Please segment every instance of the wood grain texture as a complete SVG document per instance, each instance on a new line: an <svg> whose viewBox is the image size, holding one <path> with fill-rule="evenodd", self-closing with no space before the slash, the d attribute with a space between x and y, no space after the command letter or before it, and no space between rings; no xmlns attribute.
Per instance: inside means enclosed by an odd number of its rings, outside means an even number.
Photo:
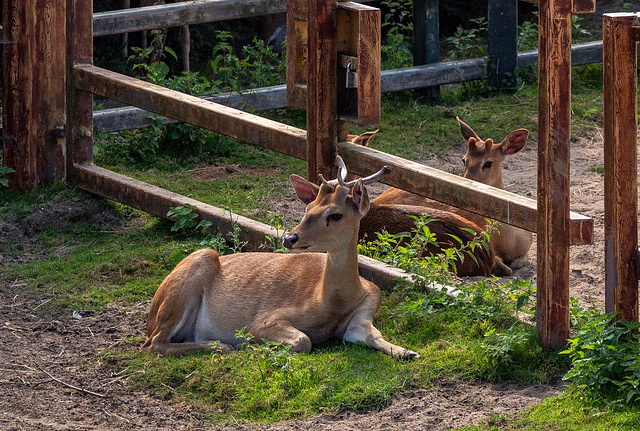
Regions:
<svg viewBox="0 0 640 431"><path fill-rule="evenodd" d="M570 226L569 154L571 107L571 0L541 0L539 10L539 54L538 155L538 219L537 252L538 267L537 276L537 330L543 346L548 349L565 345L569 332L569 237L566 233Z"/></svg>
<svg viewBox="0 0 640 431"><path fill-rule="evenodd" d="M53 0L3 0L3 25L5 37L10 43L3 45L4 82L3 107L3 164L14 169L15 173L7 175L11 190L31 189L38 185L48 185L65 177L64 143L55 132L56 127L63 126L65 117L65 3Z"/></svg>
<svg viewBox="0 0 640 431"><path fill-rule="evenodd" d="M337 61L337 7L338 3L334 0L325 1L309 0L295 0L299 1L307 1L308 37L307 109L307 179L316 182L320 173L326 178L334 178L337 135L337 88L336 83Z"/></svg>
<svg viewBox="0 0 640 431"><path fill-rule="evenodd" d="M355 58L355 67L359 78L359 84L357 88L346 88L346 65L341 64L337 74L337 84L339 89L337 96L338 115L352 120L363 126L379 124L381 112L380 105L381 81L381 18L379 9L352 2L339 2L337 16L337 53Z"/></svg>
<svg viewBox="0 0 640 431"><path fill-rule="evenodd" d="M572 0L572 13L576 14L585 13L591 13L595 12L596 2L595 0Z"/></svg>
<svg viewBox="0 0 640 431"><path fill-rule="evenodd" d="M286 0L197 0L164 5L151 6L144 8L136 8L97 13L94 16L94 36L101 36L179 26L231 20L286 12Z"/></svg>
<svg viewBox="0 0 640 431"><path fill-rule="evenodd" d="M162 115L198 126L301 159L306 158L306 131L235 109L162 87L143 81L93 66L76 66L73 71L73 80L76 87L91 92Z"/></svg>
<svg viewBox="0 0 640 431"><path fill-rule="evenodd" d="M218 94L213 96L204 97L202 99L247 112L257 112L272 109L286 107L286 86L279 86L265 87L241 93L235 92ZM148 117L154 114L142 109L133 107L123 107L94 111L93 115L94 125L94 130L100 130L104 132L112 132L150 127L154 121ZM175 119L165 118L164 124L178 123Z"/></svg>
<svg viewBox="0 0 640 431"><path fill-rule="evenodd" d="M287 12L286 16L287 32L287 45L286 94L287 106L305 110L307 106L306 93L308 63L308 35L307 2L303 0L292 0L287 3Z"/></svg>
<svg viewBox="0 0 640 431"><path fill-rule="evenodd" d="M73 164L88 163L93 163L93 125L92 121L93 93L85 89L81 89L73 84L73 70L78 65L91 66L93 62L93 55L92 18L93 4L91 0L67 0L67 92L67 125L66 129L67 163L68 176L72 174Z"/></svg>
<svg viewBox="0 0 640 431"><path fill-rule="evenodd" d="M640 27L640 15L632 14L604 14L603 21L604 66L604 119L605 149L604 153L605 211L605 304L606 312L618 311L617 318L632 321L638 321L638 280L636 276L637 267L638 231L637 152L637 51L638 37L634 25Z"/></svg>
<svg viewBox="0 0 640 431"><path fill-rule="evenodd" d="M372 174L386 165L391 167L391 173L381 179L381 182L451 205L515 226L534 232L537 230L538 211L536 201L474 181L376 150L346 142L339 142L338 152L344 160L350 172L363 176ZM564 236L575 245L592 243L593 220L580 214L570 213L569 235Z"/></svg>

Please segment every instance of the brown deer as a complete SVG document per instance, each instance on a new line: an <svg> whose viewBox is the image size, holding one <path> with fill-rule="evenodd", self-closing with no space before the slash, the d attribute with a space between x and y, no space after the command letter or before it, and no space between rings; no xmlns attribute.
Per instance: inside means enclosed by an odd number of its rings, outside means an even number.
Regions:
<svg viewBox="0 0 640 431"><path fill-rule="evenodd" d="M528 131L524 129L519 129L509 133L503 141L496 144L491 139L483 140L463 121L457 118L463 137L467 144L467 151L462 159L464 166L463 176L470 179L499 188L504 188L502 177L502 164L505 158L518 152L525 146L528 135ZM495 253L495 260L492 272L497 275L511 275L512 270L522 267L526 262L526 255L532 243L533 238L530 232L508 225L500 225L490 239L491 253ZM372 205L409 205L423 208L423 212L428 214L434 210L455 214L483 229L487 229L487 222L486 218L477 214L454 207L396 188L390 188L372 201ZM367 224L366 218L362 224Z"/></svg>
<svg viewBox="0 0 640 431"><path fill-rule="evenodd" d="M365 184L374 181L390 169L385 169L369 177L345 184L340 167L337 180L325 181L319 187L295 175L290 179L298 197L308 205L302 221L284 237L284 245L294 254L244 253L220 256L213 249L201 249L188 256L166 277L153 298L147 322L147 340L142 349L167 355L177 355L192 351L207 350L230 351L245 340L236 338L236 332L244 328L258 340L263 339L285 343L295 352L311 352L312 345L336 338L351 342L360 342L399 359L419 358L417 353L385 341L372 322L380 304L381 294L376 285L359 276L357 247L359 222L369 210L370 200Z"/></svg>

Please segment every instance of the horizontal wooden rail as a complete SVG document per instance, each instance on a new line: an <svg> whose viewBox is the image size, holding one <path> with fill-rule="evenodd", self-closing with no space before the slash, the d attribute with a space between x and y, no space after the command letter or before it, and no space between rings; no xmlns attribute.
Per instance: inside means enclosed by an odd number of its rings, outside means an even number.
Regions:
<svg viewBox="0 0 640 431"><path fill-rule="evenodd" d="M381 71L381 92L393 92L455 83L486 78L485 59L473 59L469 60L445 62L399 69ZM204 98L213 102L240 109L259 111L286 107L286 86L282 85L249 90L245 93L227 93ZM149 112L138 108L125 107L94 112L94 129L109 132L113 132L148 127L152 124ZM572 49L573 53L573 65L581 65L602 62L602 41L574 45ZM531 66L538 61L538 51L527 51L518 54L519 67ZM166 123L176 122L169 119Z"/></svg>
<svg viewBox="0 0 640 431"><path fill-rule="evenodd" d="M372 174L386 165L391 167L391 173L382 179L384 183L464 209L504 223L519 227L535 233L537 229L537 201L442 171L432 168L369 148L342 141L338 146L338 152L344 160L350 172L363 176ZM572 245L583 245L592 243L593 231L593 219L573 212L570 217L570 237Z"/></svg>
<svg viewBox="0 0 640 431"><path fill-rule="evenodd" d="M197 0L177 3L119 10L97 13L93 15L94 36L102 36L163 28L223 21L282 13L286 13L286 0ZM378 0L357 0L354 2L361 3L373 2Z"/></svg>
<svg viewBox="0 0 640 431"><path fill-rule="evenodd" d="M224 235L233 232L234 226L239 226L241 230L240 239L247 242L247 248L252 251L266 250L269 243L267 236L276 239L282 236L283 232L263 223L247 218L196 200L111 171L94 165L83 164L74 166L69 179L79 187L95 194L136 208L165 219L170 208L187 204L195 206L195 212L204 220L210 221L213 227ZM405 279L409 282L413 281L413 276L405 271L378 261L359 255L360 274L383 288L391 288L401 279ZM442 285L432 284L431 287L444 288ZM452 293L454 288L449 288Z"/></svg>
<svg viewBox="0 0 640 431"><path fill-rule="evenodd" d="M178 3L95 13L93 17L94 36L101 36L179 26L253 17L278 13L284 13L286 9L286 0L197 0Z"/></svg>
<svg viewBox="0 0 640 431"><path fill-rule="evenodd" d="M243 93L233 92L220 94L202 98L209 101L244 111L253 111L257 112L266 110L286 107L286 87L282 85L255 89ZM106 132L114 132L149 127L152 123L152 113L136 107L122 107L97 111L93 112L94 130ZM164 124L178 123L177 120L166 118Z"/></svg>
<svg viewBox="0 0 640 431"><path fill-rule="evenodd" d="M306 159L306 131L222 105L218 104L107 70L89 65L76 65L73 69L73 82L77 88L97 94L165 116L201 127L300 159Z"/></svg>

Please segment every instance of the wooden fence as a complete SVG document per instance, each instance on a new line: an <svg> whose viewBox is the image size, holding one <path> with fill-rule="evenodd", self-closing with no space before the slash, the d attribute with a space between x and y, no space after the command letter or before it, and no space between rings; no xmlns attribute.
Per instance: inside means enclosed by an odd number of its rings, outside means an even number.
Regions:
<svg viewBox="0 0 640 431"><path fill-rule="evenodd" d="M604 166L605 184L605 307L607 312L618 312L617 318L632 321L638 321L638 280L640 276L640 268L638 244L638 219L637 130L637 67L638 63L637 46L640 41L640 13L604 14L603 21L604 63L604 111L605 155Z"/></svg>
<svg viewBox="0 0 640 431"><path fill-rule="evenodd" d="M569 245L589 244L592 240L593 220L569 212L569 151L571 43L571 14L592 10L594 2L587 0L540 0L540 42L539 165L538 202L370 149L337 140L346 138L345 122L339 121L335 94L338 32L333 24L339 9L364 10L346 3L308 1L308 90L310 95L324 94L324 97L307 97L307 132L209 101L183 94L93 66L93 21L92 0L67 0L66 5L56 0L4 0L11 5L11 16L37 16L42 7L48 10L52 28L66 16L66 87L66 146L64 150L67 178L80 187L164 218L170 206L191 203L197 207L196 212L224 233L230 231L234 222L243 229L243 237L254 250L262 245L266 235L277 236L274 229L254 221L226 213L217 208L98 167L93 165L93 123L92 102L94 93L162 115L184 121L295 157L307 159L308 175L333 169L333 154L340 153L354 172L364 175L376 170L383 164L391 165L394 172L384 181L389 184L469 210L499 221L538 232L538 291L537 324L542 343L548 348L563 345L568 335L569 321ZM378 276L389 282L396 274L383 264L367 262L369 277ZM6 65L5 72L20 70L19 60L24 51L10 50L13 62ZM40 167L33 152L26 151L18 156L25 165ZM62 49L45 38L36 51L48 52ZM64 76L48 75L53 88L59 88ZM38 27L32 20L24 38L34 45L37 41L28 31ZM44 56L37 65L45 70L58 65L50 65ZM60 138L46 142L53 148L60 148ZM14 87L5 88L5 93L13 94Z"/></svg>

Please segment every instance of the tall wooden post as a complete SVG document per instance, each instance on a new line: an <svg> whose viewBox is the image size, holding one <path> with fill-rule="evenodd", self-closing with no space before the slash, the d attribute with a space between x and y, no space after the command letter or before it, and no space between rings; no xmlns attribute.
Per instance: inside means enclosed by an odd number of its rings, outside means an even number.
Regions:
<svg viewBox="0 0 640 431"><path fill-rule="evenodd" d="M422 65L436 63L440 62L439 13L439 0L413 0L413 27L414 33L413 40L414 44L413 49L413 65ZM440 86L435 86L419 90L423 95L430 99L438 99L440 95Z"/></svg>
<svg viewBox="0 0 640 431"><path fill-rule="evenodd" d="M308 137L307 174L310 181L316 181L321 173L326 178L333 178L334 172L337 138L337 91L336 84L337 62L337 0L308 0L307 6L308 20L308 70L307 93L307 127Z"/></svg>
<svg viewBox="0 0 640 431"><path fill-rule="evenodd" d="M66 129L67 149L67 166L68 176L73 178L74 172L74 165L93 162L93 111L92 107L93 101L93 94L76 88L74 84L74 64L93 64L93 0L67 0L67 36L68 40L67 49L67 125Z"/></svg>
<svg viewBox="0 0 640 431"><path fill-rule="evenodd" d="M14 190L31 189L38 185L45 185L62 179L65 174L65 159L64 143L60 136L65 117L65 3L57 0L2 0L3 14L2 22L5 38L9 42L3 46L4 83L3 104L3 164L17 171L7 176L10 188Z"/></svg>
<svg viewBox="0 0 640 431"><path fill-rule="evenodd" d="M571 111L571 14L588 11L595 7L594 0L539 0L539 81L538 132L538 209L537 254L538 263L537 280L537 328L542 344L548 349L565 345L569 330L569 247L570 187L569 176L570 156L569 152Z"/></svg>
<svg viewBox="0 0 640 431"><path fill-rule="evenodd" d="M518 0L489 0L488 5L488 53L489 57L488 72L489 87L494 90L513 90L518 88L515 74L518 63L517 57L518 49Z"/></svg>
<svg viewBox="0 0 640 431"><path fill-rule="evenodd" d="M638 279L636 274L638 247L638 234L637 149L637 47L640 36L640 14L604 14L603 21L604 91L604 116L605 150L604 158L605 176L605 306L607 312L618 311L617 318L632 321L638 321Z"/></svg>

